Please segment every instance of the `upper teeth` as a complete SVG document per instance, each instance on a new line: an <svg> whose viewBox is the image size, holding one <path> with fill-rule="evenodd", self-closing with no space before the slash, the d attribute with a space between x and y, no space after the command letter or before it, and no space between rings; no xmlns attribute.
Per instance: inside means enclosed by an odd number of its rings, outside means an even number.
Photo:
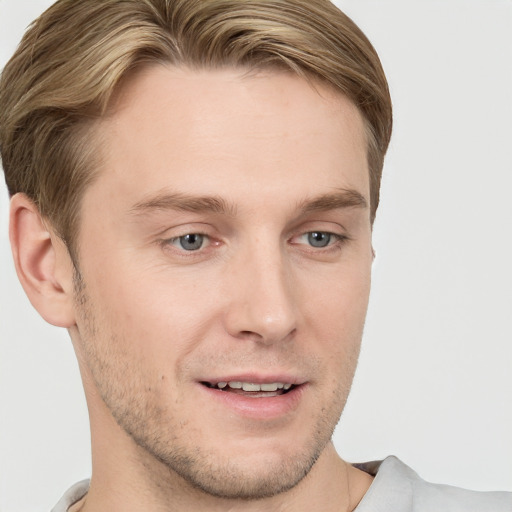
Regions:
<svg viewBox="0 0 512 512"><path fill-rule="evenodd" d="M287 383L283 383L279 382L259 384L245 382L235 381L231 381L229 382L218 382L216 385L218 388L223 389L227 386L233 389L241 389L245 391L276 391L279 389L289 390L293 384Z"/></svg>

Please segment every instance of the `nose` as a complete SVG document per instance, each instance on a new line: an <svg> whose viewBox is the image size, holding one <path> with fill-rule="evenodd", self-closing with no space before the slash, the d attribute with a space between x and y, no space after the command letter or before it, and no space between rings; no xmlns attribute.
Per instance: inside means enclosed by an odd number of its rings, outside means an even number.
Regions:
<svg viewBox="0 0 512 512"><path fill-rule="evenodd" d="M291 272L279 248L272 250L263 249L259 248L248 251L240 257L230 270L229 286L226 293L229 298L224 317L226 330L232 336L239 339L245 339L268 345L289 339L293 336L297 327L297 313L296 300Z"/></svg>

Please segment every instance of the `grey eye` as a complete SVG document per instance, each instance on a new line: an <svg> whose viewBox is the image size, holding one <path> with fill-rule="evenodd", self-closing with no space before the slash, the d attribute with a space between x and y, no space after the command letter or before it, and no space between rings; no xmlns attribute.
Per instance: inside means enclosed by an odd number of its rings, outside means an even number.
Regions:
<svg viewBox="0 0 512 512"><path fill-rule="evenodd" d="M324 232L311 232L307 234L308 242L311 246L320 248L328 246L331 240L331 234Z"/></svg>
<svg viewBox="0 0 512 512"><path fill-rule="evenodd" d="M179 243L182 248L187 251L195 251L199 249L203 246L204 240L204 235L196 234L187 234L187 235L179 237Z"/></svg>

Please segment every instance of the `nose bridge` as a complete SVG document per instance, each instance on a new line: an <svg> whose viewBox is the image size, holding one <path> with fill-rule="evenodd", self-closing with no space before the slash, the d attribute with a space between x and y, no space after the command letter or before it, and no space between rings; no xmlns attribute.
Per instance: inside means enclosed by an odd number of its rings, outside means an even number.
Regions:
<svg viewBox="0 0 512 512"><path fill-rule="evenodd" d="M249 338L268 344L285 339L296 330L296 307L291 272L279 240L271 239L267 236L258 238L252 243L247 245L236 258L229 291L231 299L227 314L227 329L231 335L241 338Z"/></svg>

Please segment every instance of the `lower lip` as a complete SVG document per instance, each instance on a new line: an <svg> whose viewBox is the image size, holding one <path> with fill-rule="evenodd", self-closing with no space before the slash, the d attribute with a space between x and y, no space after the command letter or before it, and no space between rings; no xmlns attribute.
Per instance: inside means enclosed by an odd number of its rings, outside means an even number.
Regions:
<svg viewBox="0 0 512 512"><path fill-rule="evenodd" d="M291 413L298 408L301 399L308 384L300 384L284 394L271 397L252 397L212 388L199 384L202 390L209 395L210 400L215 400L223 406L228 408L240 416L253 419L269 420L279 418Z"/></svg>

